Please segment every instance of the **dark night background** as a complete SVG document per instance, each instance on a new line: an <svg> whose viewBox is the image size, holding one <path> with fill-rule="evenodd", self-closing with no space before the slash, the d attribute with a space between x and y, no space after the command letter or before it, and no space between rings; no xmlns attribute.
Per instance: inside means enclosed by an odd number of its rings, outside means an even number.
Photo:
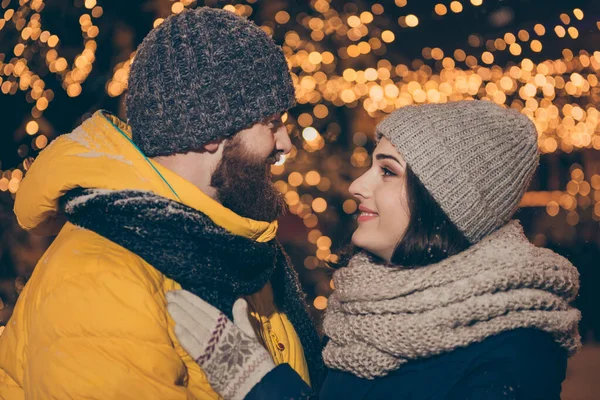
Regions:
<svg viewBox="0 0 600 400"><path fill-rule="evenodd" d="M576 304L582 311L581 333L585 342L584 351L571 362L564 399L592 399L600 389L594 377L600 377L600 261L600 113L600 1L554 0L405 0L365 1L311 0L199 1L5 0L0 2L0 261L0 326L6 324L18 295L51 238L36 238L19 229L12 213L12 203L22 177L40 149L57 136L69 132L98 109L110 110L125 120L124 97L127 72L133 51L152 27L173 12L201 5L226 7L257 22L283 46L297 86L298 106L290 111L286 124L294 136L295 150L284 166L273 169L275 182L284 193L291 212L280 221L280 237L299 272L315 316L319 317L330 291L330 271L325 264L348 241L354 227L355 204L347 192L348 185L368 166L375 122L395 108L407 104L477 98L488 99L522 111L534 119L540 132L541 165L518 215L531 241L568 257L581 271L581 292Z"/></svg>

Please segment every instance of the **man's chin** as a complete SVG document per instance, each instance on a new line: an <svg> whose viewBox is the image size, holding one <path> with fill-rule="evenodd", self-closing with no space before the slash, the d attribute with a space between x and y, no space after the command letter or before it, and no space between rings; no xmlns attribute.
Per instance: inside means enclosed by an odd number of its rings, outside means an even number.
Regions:
<svg viewBox="0 0 600 400"><path fill-rule="evenodd" d="M215 187L217 192L217 198L221 204L241 216L256 220L271 222L283 214L285 207L281 193L273 186L270 161L276 160L276 156L272 155L260 161L249 159L239 144L234 143L225 147L222 158L211 179L211 186Z"/></svg>
<svg viewBox="0 0 600 400"><path fill-rule="evenodd" d="M247 185L242 184L231 190L217 190L217 197L222 205L241 216L255 220L271 222L282 216L285 210L285 204L280 193L273 187L262 190L243 190L250 189Z"/></svg>

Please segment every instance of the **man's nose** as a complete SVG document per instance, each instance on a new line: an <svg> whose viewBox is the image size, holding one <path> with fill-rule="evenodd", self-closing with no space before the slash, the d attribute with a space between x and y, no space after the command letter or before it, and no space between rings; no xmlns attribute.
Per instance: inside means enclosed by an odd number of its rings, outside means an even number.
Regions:
<svg viewBox="0 0 600 400"><path fill-rule="evenodd" d="M277 151L285 155L291 151L292 145L288 132L285 126L281 126L275 134L275 147Z"/></svg>

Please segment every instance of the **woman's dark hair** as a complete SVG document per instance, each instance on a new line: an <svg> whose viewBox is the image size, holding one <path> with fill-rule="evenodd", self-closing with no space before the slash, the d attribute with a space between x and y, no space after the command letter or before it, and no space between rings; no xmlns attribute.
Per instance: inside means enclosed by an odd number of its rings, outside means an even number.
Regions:
<svg viewBox="0 0 600 400"><path fill-rule="evenodd" d="M391 264L400 265L406 268L414 268L435 263L465 250L471 245L465 236L448 217L408 165L405 177L406 181L408 203L410 218L408 225L403 237L397 246L392 256Z"/></svg>
<svg viewBox="0 0 600 400"><path fill-rule="evenodd" d="M416 268L435 263L466 250L471 244L465 236L448 217L409 166L407 166L405 175L410 218L409 223L403 237L397 246L390 261L391 264L401 266L405 268ZM363 249L350 243L338 251L339 257L336 262L328 262L329 266L336 269L346 266L351 258ZM380 259L373 254L369 254L373 259Z"/></svg>

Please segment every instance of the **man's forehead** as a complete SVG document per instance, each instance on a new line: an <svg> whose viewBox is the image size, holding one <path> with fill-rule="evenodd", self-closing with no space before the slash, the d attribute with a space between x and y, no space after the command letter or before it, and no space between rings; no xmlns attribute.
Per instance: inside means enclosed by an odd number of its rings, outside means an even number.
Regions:
<svg viewBox="0 0 600 400"><path fill-rule="evenodd" d="M267 117L262 120L263 123L268 123L281 118L281 113L278 113L271 115Z"/></svg>

